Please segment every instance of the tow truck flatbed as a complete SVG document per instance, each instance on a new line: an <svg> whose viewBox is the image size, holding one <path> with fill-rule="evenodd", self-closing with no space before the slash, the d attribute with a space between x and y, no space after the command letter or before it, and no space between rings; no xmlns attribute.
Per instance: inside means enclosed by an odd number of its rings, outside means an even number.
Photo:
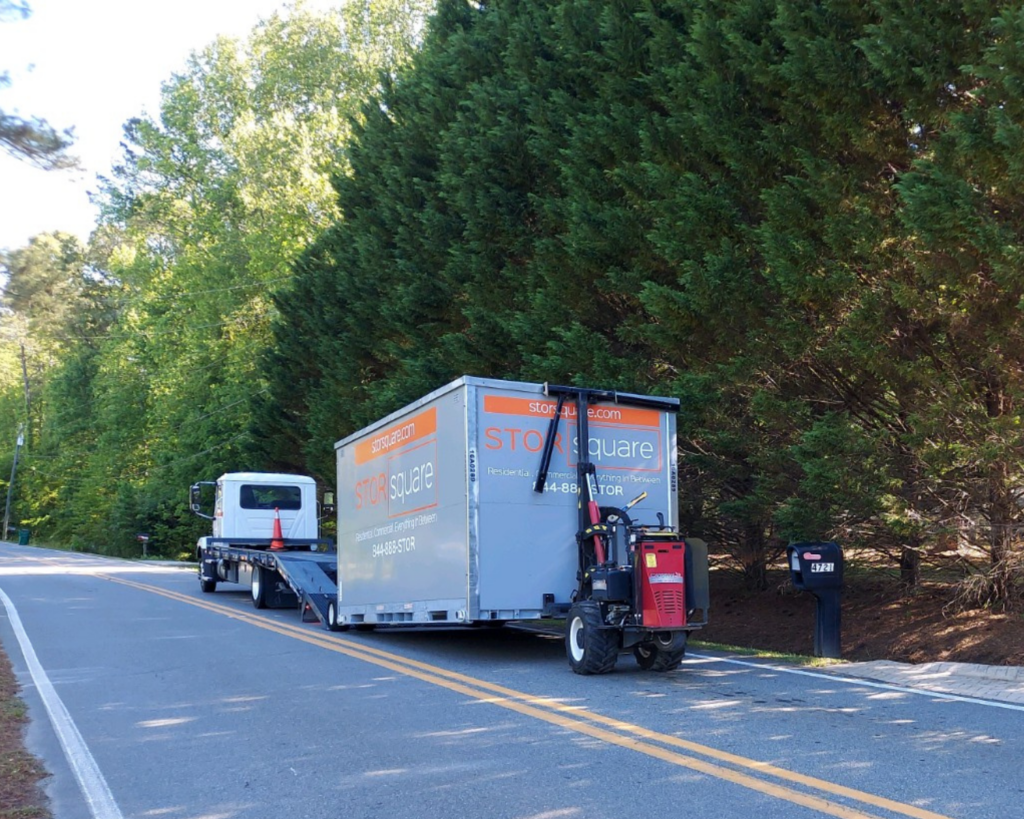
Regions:
<svg viewBox="0 0 1024 819"><path fill-rule="evenodd" d="M290 541L281 549L270 549L270 540L262 541L258 539L241 546L229 538L202 538L200 570L201 579L214 579L213 583L221 581L244 583L249 576L253 602L257 608L301 608L304 621L317 620L326 625L327 607L337 596L337 561L335 543L329 539Z"/></svg>

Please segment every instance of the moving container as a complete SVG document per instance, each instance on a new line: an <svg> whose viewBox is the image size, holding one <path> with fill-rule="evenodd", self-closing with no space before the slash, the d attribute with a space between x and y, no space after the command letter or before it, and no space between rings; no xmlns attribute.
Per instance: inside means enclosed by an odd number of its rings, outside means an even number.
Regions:
<svg viewBox="0 0 1024 819"><path fill-rule="evenodd" d="M565 404L543 493L533 491L545 441L556 404L540 384L479 379L467 375L337 443L338 571L337 625L467 624L564 616L578 587L576 404ZM622 403L599 403L589 406L589 459L596 468L597 496L601 507L622 507L646 490L648 496L630 512L634 520L655 523L660 512L666 529L678 527L676 422L674 412Z"/></svg>

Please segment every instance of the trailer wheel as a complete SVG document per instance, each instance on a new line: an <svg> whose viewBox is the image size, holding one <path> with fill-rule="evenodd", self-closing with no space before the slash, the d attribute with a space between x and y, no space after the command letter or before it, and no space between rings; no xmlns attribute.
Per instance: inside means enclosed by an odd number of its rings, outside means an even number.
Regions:
<svg viewBox="0 0 1024 819"><path fill-rule="evenodd" d="M257 565L253 567L251 583L251 595L254 607L257 609L263 609L267 607L267 590L268 582L267 571L263 566Z"/></svg>
<svg viewBox="0 0 1024 819"><path fill-rule="evenodd" d="M328 605L325 625L329 631L335 632L348 630L349 626L340 624L337 621L337 616L336 603L332 601Z"/></svg>
<svg viewBox="0 0 1024 819"><path fill-rule="evenodd" d="M653 640L638 644L634 647L634 655L641 669L662 672L674 670L679 666L684 656L688 636L686 632L664 632L655 635Z"/></svg>
<svg viewBox="0 0 1024 819"><path fill-rule="evenodd" d="M573 605L568 612L565 636L567 657L574 672L581 675L601 674L611 672L616 664L619 648L619 632L614 629L602 628L602 619L600 605L593 601L582 601Z"/></svg>

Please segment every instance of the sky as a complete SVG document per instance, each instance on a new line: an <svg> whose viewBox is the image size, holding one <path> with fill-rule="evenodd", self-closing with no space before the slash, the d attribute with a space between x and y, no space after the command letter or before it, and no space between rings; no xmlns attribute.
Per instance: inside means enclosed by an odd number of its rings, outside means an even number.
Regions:
<svg viewBox="0 0 1024 819"><path fill-rule="evenodd" d="M0 90L0 109L26 118L40 117L59 130L74 126L76 143L70 151L81 159L82 171L41 171L0 151L0 249L20 249L36 234L59 230L87 239L98 216L87 195L96 189L96 175L107 175L118 160L123 123L143 113L158 116L161 83L184 69L189 56L222 35L243 38L259 22L285 6L281 0L178 0L172 3L153 3L140 0L28 0L33 13L28 19L0 23L0 70L9 72L12 86ZM321 9L340 5L344 0L314 0L306 5Z"/></svg>

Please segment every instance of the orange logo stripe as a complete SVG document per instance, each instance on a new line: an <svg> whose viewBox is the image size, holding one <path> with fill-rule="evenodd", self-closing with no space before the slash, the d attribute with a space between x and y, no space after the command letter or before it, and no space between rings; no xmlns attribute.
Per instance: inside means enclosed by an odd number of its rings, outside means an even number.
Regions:
<svg viewBox="0 0 1024 819"><path fill-rule="evenodd" d="M355 454L355 464L362 464L381 456L399 451L408 444L421 440L435 433L437 428L436 408L431 408L408 419L403 420L383 430L376 432L356 445Z"/></svg>
<svg viewBox="0 0 1024 819"><path fill-rule="evenodd" d="M592 423L621 425L626 426L659 428L661 414L656 410L604 404L588 407L588 418ZM537 398L517 398L500 395L484 395L484 412L488 413L525 416L548 419L553 417L556 405L555 401ZM572 421L576 419L577 413L576 405L567 401L563 406L562 418Z"/></svg>

